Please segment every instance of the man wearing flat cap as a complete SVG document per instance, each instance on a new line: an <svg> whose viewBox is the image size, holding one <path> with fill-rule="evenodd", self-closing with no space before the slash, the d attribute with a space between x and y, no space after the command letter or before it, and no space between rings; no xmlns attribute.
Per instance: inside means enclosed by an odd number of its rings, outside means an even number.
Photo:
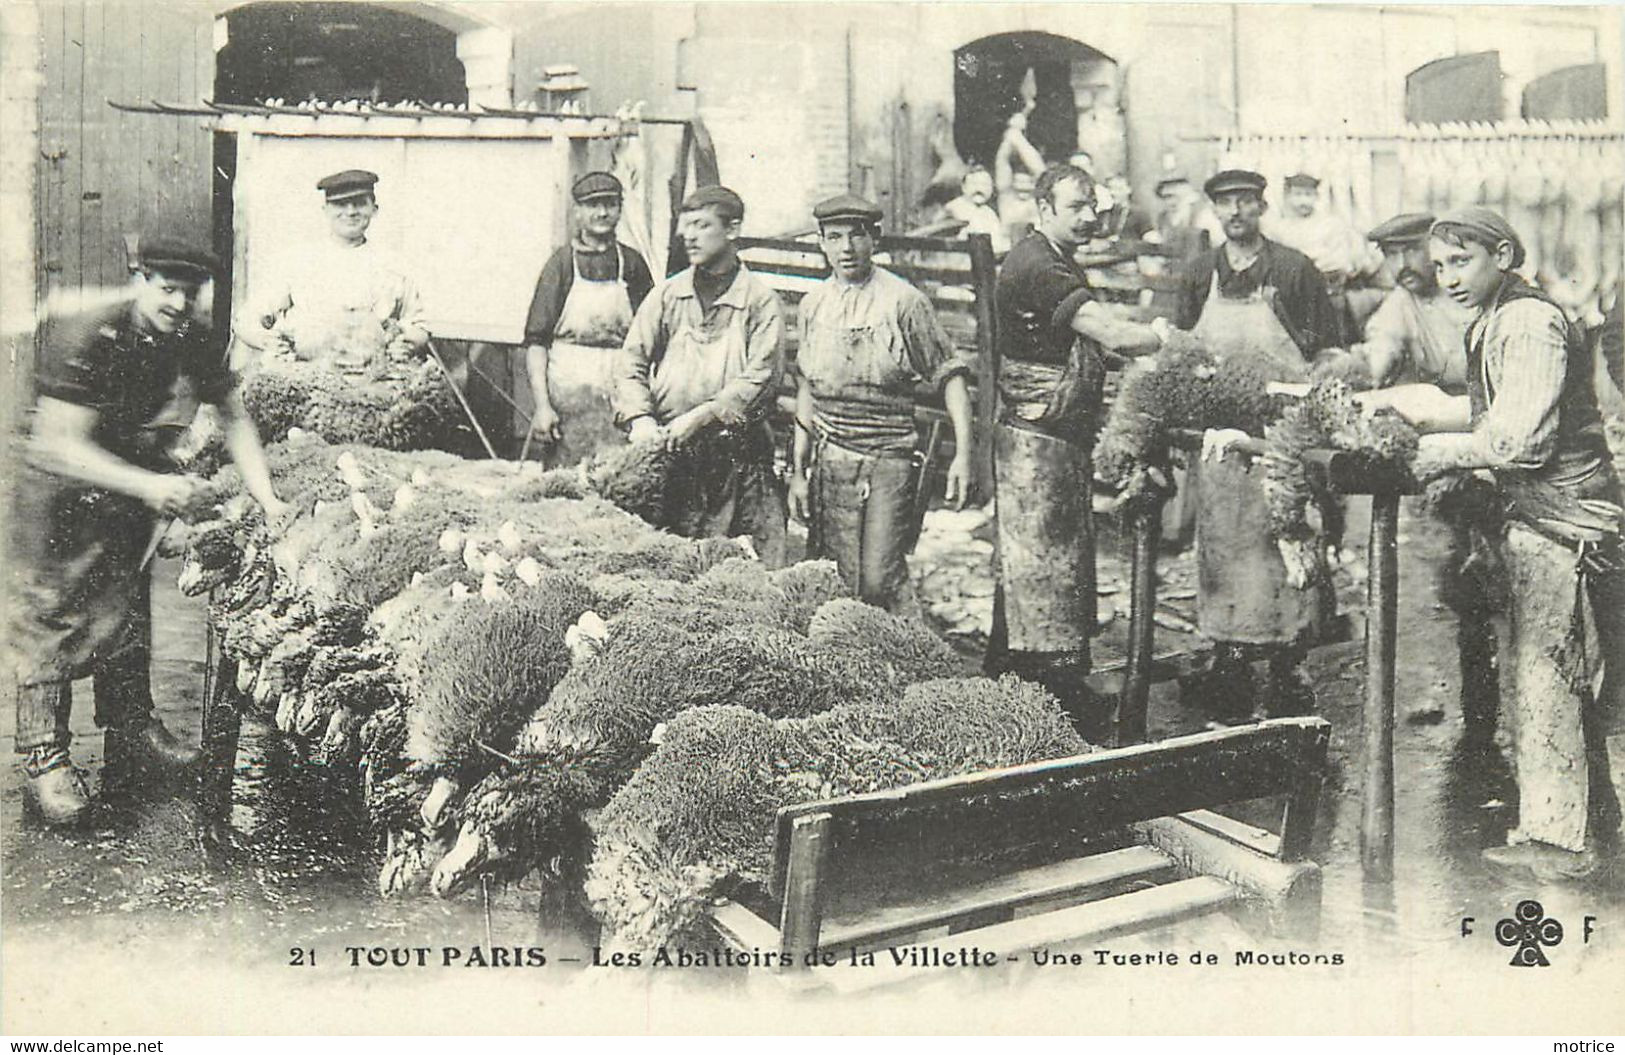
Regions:
<svg viewBox="0 0 1625 1055"><path fill-rule="evenodd" d="M527 373L534 404L529 440L543 444L545 459L552 466L572 465L623 439L610 410L610 365L631 326L633 315L653 288L653 279L644 257L615 237L622 211L623 187L610 172L598 171L582 175L572 186L574 232L570 242L554 251L540 274L527 315L524 340Z"/></svg>
<svg viewBox="0 0 1625 1055"><path fill-rule="evenodd" d="M639 307L624 343L614 357L612 409L633 443L662 442L675 454L660 527L691 538L751 536L763 561L775 567L785 562L786 503L773 466L773 440L765 420L783 372L785 328L778 295L743 264L735 248L744 215L744 201L727 187L709 186L696 190L679 208L680 232L690 265L660 284Z"/></svg>
<svg viewBox="0 0 1625 1055"><path fill-rule="evenodd" d="M251 347L311 361L355 375L377 375L420 354L430 335L423 323L419 294L406 269L366 235L379 209L375 189L379 177L370 171L355 169L334 173L317 181L316 188L322 194L329 235L285 261L265 289L255 291L249 316L238 321L237 334Z"/></svg>
<svg viewBox="0 0 1625 1055"><path fill-rule="evenodd" d="M1262 465L1232 446L1244 433L1210 429L1201 463L1193 465L1197 497L1198 623L1216 646L1210 668L1182 684L1195 698L1226 717L1248 718L1259 704L1271 714L1305 713L1314 701L1299 667L1332 602L1320 576L1291 573L1275 543L1259 526L1267 521ZM1335 343L1338 326L1320 271L1304 253L1265 238L1259 225L1265 210L1265 177L1247 170L1225 170L1207 180L1204 188L1223 226L1226 239L1188 274L1180 323L1218 358L1246 357L1275 382L1307 381L1312 357ZM1269 659L1270 681L1261 693L1254 690L1250 660L1260 651Z"/></svg>
<svg viewBox="0 0 1625 1055"><path fill-rule="evenodd" d="M820 202L813 210L821 247L833 273L800 302L796 422L789 490L791 513L809 524L809 555L834 558L849 589L866 602L896 610L909 583L906 556L919 529L916 500L922 464L914 415L914 391L922 383L941 390L955 436L955 455L947 470L947 499L956 509L964 505L971 476L971 403L966 379L973 369L973 358L952 346L924 293L873 261L882 212L875 204L849 193Z"/></svg>
<svg viewBox="0 0 1625 1055"><path fill-rule="evenodd" d="M1518 822L1504 845L1483 851L1489 864L1546 881L1584 878L1602 864L1599 852L1619 845L1620 797L1625 789L1625 582L1625 496L1613 463L1596 397L1593 351L1559 305L1516 273L1525 260L1522 239L1503 217L1488 208L1468 206L1441 215L1431 228L1430 250L1445 294L1476 313L1466 334L1468 394L1454 396L1428 385L1403 386L1368 395L1371 405L1392 407L1425 433L1411 469L1423 481L1452 472L1488 470L1504 503L1504 523L1495 535L1510 585L1508 655L1512 690L1505 702L1511 711L1518 792Z"/></svg>
<svg viewBox="0 0 1625 1055"><path fill-rule="evenodd" d="M1364 357L1373 383L1378 387L1399 383L1427 382L1458 394L1466 391L1466 361L1464 338L1473 310L1457 303L1439 289L1428 247L1428 235L1435 217L1425 213L1404 213L1391 218L1368 232L1368 238L1379 246L1396 284L1366 324L1364 341L1349 350Z"/></svg>
<svg viewBox="0 0 1625 1055"><path fill-rule="evenodd" d="M236 395L222 345L196 320L201 291L220 271L211 254L181 241L142 238L126 297L112 304L43 321L38 338L37 392L15 496L6 606L8 662L17 692L16 750L23 758L26 802L47 825L68 825L82 818L90 804L84 782L68 755L72 680L93 675L96 721L109 732L109 757L143 769L183 768L197 756L154 718L150 679L150 623L147 560L159 523L193 509L208 493L202 479L178 472L171 448L201 401L218 407L226 445L248 489L274 523L287 511L275 494L257 433Z"/></svg>
<svg viewBox="0 0 1625 1055"><path fill-rule="evenodd" d="M1300 171L1284 178L1285 207L1282 212L1266 214L1263 223L1264 234L1272 240L1305 253L1321 271L1341 326L1335 344L1343 348L1358 338L1359 326L1381 300L1380 292L1366 287L1379 270L1382 262L1362 233L1329 211L1320 210L1320 179Z"/></svg>

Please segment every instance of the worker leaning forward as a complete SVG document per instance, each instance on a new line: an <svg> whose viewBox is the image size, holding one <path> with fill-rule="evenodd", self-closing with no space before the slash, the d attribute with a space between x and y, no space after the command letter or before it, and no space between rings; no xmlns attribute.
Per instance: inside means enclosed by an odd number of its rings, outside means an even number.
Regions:
<svg viewBox="0 0 1625 1055"><path fill-rule="evenodd" d="M1598 866L1597 848L1618 842L1620 792L1625 776L1625 679L1620 668L1625 652L1625 508L1596 399L1592 351L1556 302L1514 273L1525 257L1522 241L1504 217L1475 205L1443 214L1432 228L1431 251L1447 294L1478 312L1467 333L1468 395L1452 397L1433 386L1409 386L1371 395L1368 400L1395 408L1425 433L1412 471L1423 479L1454 471L1489 469L1507 511L1498 543L1509 575L1511 696L1519 822L1503 846L1484 851L1487 862L1549 880L1585 876Z"/></svg>
<svg viewBox="0 0 1625 1055"><path fill-rule="evenodd" d="M678 456L666 485L663 527L688 537L751 536L763 561L777 567L784 562L786 513L783 494L773 468L773 441L765 420L783 371L785 327L777 294L741 263L735 248L745 208L737 193L715 185L698 190L680 206L681 235L692 265L660 284L638 310L624 344L613 360L613 412L634 443L662 439Z"/></svg>
<svg viewBox="0 0 1625 1055"><path fill-rule="evenodd" d="M418 356L429 339L417 290L403 265L366 236L379 210L375 189L379 177L370 171L353 169L335 173L318 181L330 236L300 250L256 296L247 317L238 319L236 334L250 348L294 357L358 375L376 375Z"/></svg>
<svg viewBox="0 0 1625 1055"><path fill-rule="evenodd" d="M186 510L199 500L204 484L195 477L176 474L167 453L201 401L220 409L227 448L240 468L247 488L274 522L287 512L274 493L256 430L235 395L222 348L194 319L201 287L219 272L213 257L195 247L156 238L142 241L127 297L112 306L44 321L39 337L37 396L13 517L7 643L17 688L16 750L24 757L27 799L47 824L68 824L82 817L89 803L84 780L69 758L70 682L88 674L94 677L95 721L109 732L108 756L142 768L183 767L197 756L153 717L148 567L158 521Z"/></svg>
<svg viewBox="0 0 1625 1055"><path fill-rule="evenodd" d="M998 570L993 623L985 665L990 673L1009 671L1042 683L1068 707L1086 737L1103 743L1111 733L1107 702L1094 699L1083 679L1090 671L1090 640L1096 629L1095 555L1091 513L1092 443L1097 428L1105 369L1101 349L1132 356L1156 350L1161 339L1153 328L1114 318L1095 299L1073 254L1096 233L1095 184L1085 171L1069 164L1047 168L1035 185L1039 224L1005 258L997 279L1000 415L993 437Z"/></svg>
<svg viewBox="0 0 1625 1055"><path fill-rule="evenodd" d="M1261 701L1269 714L1305 713L1313 706L1313 694L1298 668L1334 603L1324 575L1312 576L1303 586L1295 585L1269 532L1262 463L1229 446L1244 435L1236 430L1216 430L1204 439L1204 458L1195 474L1197 495L1198 620L1201 632L1216 644L1212 666L1183 684L1204 707L1225 716L1247 717ZM1225 170L1204 183L1227 239L1188 273L1179 322L1215 357L1253 356L1276 381L1299 382L1307 379L1311 357L1334 344L1339 325L1320 272L1307 255L1263 237L1259 222L1266 209L1264 176L1245 170ZM1270 684L1263 694L1254 693L1249 655L1260 648L1269 658Z"/></svg>
<svg viewBox="0 0 1625 1055"><path fill-rule="evenodd" d="M924 293L872 261L882 214L877 206L856 196L844 195L821 202L814 210L821 246L833 273L801 301L798 383L790 492L791 511L809 524L809 554L834 558L848 587L866 602L895 610L909 585L906 558L920 527L917 499L922 463L914 414L916 386L924 382L941 389L955 436L955 455L947 470L947 500L957 508L963 505L971 476L971 409L967 381L974 360L954 349Z"/></svg>
<svg viewBox="0 0 1625 1055"><path fill-rule="evenodd" d="M1424 382L1456 396L1467 392L1466 330L1476 312L1440 290L1429 248L1429 233L1435 217L1428 213L1402 213L1373 228L1366 236L1380 248L1395 285L1366 323L1364 341L1348 349L1378 387ZM1462 709L1468 735L1483 740L1495 729L1499 693L1493 616L1498 612L1497 561L1474 506L1482 495L1478 488L1463 486L1434 490L1429 508L1438 514L1449 539L1449 551L1438 569L1439 599L1456 614Z"/></svg>
<svg viewBox="0 0 1625 1055"><path fill-rule="evenodd" d="M535 405L529 436L544 446L547 463L554 466L574 464L623 439L610 410L610 366L614 351L622 346L635 312L654 286L648 265L636 250L615 238L624 200L621 182L609 172L590 172L572 184L574 234L570 243L555 250L540 274L528 312L525 330L525 363Z"/></svg>

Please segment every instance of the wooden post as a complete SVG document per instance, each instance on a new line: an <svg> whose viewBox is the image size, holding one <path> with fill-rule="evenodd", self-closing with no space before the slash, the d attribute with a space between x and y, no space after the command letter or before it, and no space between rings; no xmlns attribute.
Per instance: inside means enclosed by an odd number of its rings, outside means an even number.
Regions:
<svg viewBox="0 0 1625 1055"><path fill-rule="evenodd" d="M1162 501L1148 501L1131 514L1132 543L1131 564L1130 619L1127 661L1116 717L1115 744L1120 745L1143 742L1147 735L1147 715L1154 647L1154 623L1157 543L1160 532Z"/></svg>
<svg viewBox="0 0 1625 1055"><path fill-rule="evenodd" d="M1394 825L1394 773L1393 760L1396 630L1398 586L1397 530L1399 497L1395 491L1383 490L1373 495L1369 538L1363 756L1364 783L1361 822L1361 850L1363 873L1367 879L1387 880L1393 877Z"/></svg>
<svg viewBox="0 0 1625 1055"><path fill-rule="evenodd" d="M998 358L995 301L997 267L990 236L976 233L968 238L974 287L978 350L978 367L974 433L976 448L972 454L977 494L980 500L987 501L993 494L993 431L996 425Z"/></svg>
<svg viewBox="0 0 1625 1055"><path fill-rule="evenodd" d="M780 952L789 959L790 969L806 967L806 957L818 948L822 919L823 876L832 840L832 817L826 811L794 818L790 845L780 926Z"/></svg>
<svg viewBox="0 0 1625 1055"><path fill-rule="evenodd" d="M209 691L205 694L202 724L199 793L199 805L204 816L219 821L229 819L232 786L240 735L241 715L238 709L236 684L237 662L226 656L217 639L213 625L206 631L211 637L211 665Z"/></svg>

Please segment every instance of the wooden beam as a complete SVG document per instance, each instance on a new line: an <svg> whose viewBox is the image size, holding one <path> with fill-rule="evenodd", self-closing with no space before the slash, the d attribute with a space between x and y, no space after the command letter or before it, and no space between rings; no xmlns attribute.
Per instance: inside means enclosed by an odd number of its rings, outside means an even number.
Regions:
<svg viewBox="0 0 1625 1055"><path fill-rule="evenodd" d="M808 955L818 948L822 921L822 898L825 892L824 877L833 842L832 819L828 812L815 812L796 817L792 822L780 928L779 952L794 965L802 964Z"/></svg>
<svg viewBox="0 0 1625 1055"><path fill-rule="evenodd" d="M1123 687L1118 699L1114 738L1118 745L1143 742L1147 735L1148 701L1152 675L1155 627L1154 623L1157 543L1160 536L1162 501L1147 502L1131 514L1132 535L1129 637Z"/></svg>
<svg viewBox="0 0 1625 1055"><path fill-rule="evenodd" d="M1398 577L1397 541L1398 495L1393 492L1373 495L1369 541L1368 564L1365 691L1363 719L1363 783L1361 825L1361 857L1364 876L1374 880L1391 880L1393 873L1394 775L1393 762L1395 661Z"/></svg>
<svg viewBox="0 0 1625 1055"><path fill-rule="evenodd" d="M1120 850L1086 856L1009 873L984 882L957 887L950 893L933 895L857 915L825 918L820 946L826 949L842 949L855 945L865 945L912 934L967 916L992 910L1010 909L1059 898L1089 899L1116 892L1127 884L1151 881L1172 874L1176 864L1168 855L1148 846L1134 846Z"/></svg>

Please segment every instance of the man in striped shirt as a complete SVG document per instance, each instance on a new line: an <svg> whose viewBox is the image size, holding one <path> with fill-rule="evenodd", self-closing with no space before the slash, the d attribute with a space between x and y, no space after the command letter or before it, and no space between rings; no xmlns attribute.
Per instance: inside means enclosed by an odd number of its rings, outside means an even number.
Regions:
<svg viewBox="0 0 1625 1055"><path fill-rule="evenodd" d="M1433 386L1402 386L1371 398L1390 404L1425 432L1413 469L1420 479L1455 471L1489 470L1507 508L1500 548L1510 579L1512 692L1507 702L1514 719L1520 821L1505 845L1483 851L1487 863L1553 880L1584 877L1598 867L1598 850L1618 845L1619 790L1625 783L1625 736L1608 736L1624 723L1625 579L1621 557L1625 499L1609 454L1593 386L1593 357L1579 331L1551 299L1515 274L1525 255L1520 238L1501 216L1486 208L1468 207L1443 215L1431 228L1431 252L1445 293L1478 312L1467 331L1467 396L1449 396Z"/></svg>

